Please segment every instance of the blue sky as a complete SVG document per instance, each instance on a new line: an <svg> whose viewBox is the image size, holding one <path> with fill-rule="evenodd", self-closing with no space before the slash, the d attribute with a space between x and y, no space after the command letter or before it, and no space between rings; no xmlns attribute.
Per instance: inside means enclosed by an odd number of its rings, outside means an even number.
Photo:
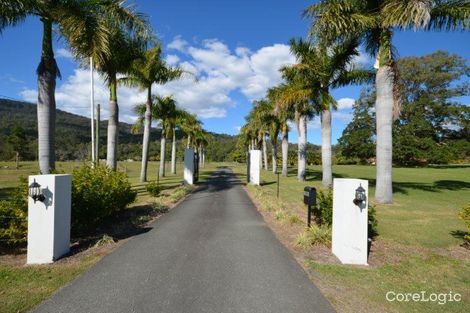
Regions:
<svg viewBox="0 0 470 313"><path fill-rule="evenodd" d="M276 68L294 61L286 45L290 38L305 36L309 25L308 21L301 18L301 12L313 1L250 0L227 1L205 0L192 1L186 0L160 0L156 1L137 1L138 10L149 15L154 30L163 44L168 62L182 66L198 74L200 78L198 85L188 78L162 86L156 86L155 91L164 94L173 94L181 106L198 114L203 121L206 129L214 132L236 134L251 106L251 101L263 96L266 89L281 81ZM34 102L37 96L35 71L40 55L41 25L38 19L30 18L20 26L6 29L0 38L0 95ZM70 56L62 41L58 38L54 43L58 63L62 73L62 80L58 80L56 97L58 108L84 115L89 115L89 72L85 69L80 69ZM470 51L470 33L396 32L394 42L400 57L424 55L442 49L467 57ZM334 97L340 101L340 110L334 113L333 126L333 142L335 143L350 118L352 100L358 97L361 87L349 87L333 90ZM119 95L122 121L130 122L134 120L131 106L143 100L143 94L136 90L121 88ZM108 93L97 76L96 98L102 105L106 118L106 101ZM308 138L311 143L320 143L318 120L310 122ZM371 59L364 54L356 61L367 66L371 66ZM466 97L461 101L470 102L470 98ZM295 132L290 136L295 141Z"/></svg>

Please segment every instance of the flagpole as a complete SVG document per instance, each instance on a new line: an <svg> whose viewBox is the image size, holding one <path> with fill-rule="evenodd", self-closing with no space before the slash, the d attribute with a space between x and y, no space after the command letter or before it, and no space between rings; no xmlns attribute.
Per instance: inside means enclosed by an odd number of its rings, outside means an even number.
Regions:
<svg viewBox="0 0 470 313"><path fill-rule="evenodd" d="M95 117L94 96L94 78L93 71L94 73L93 64L93 59L94 58L90 57L90 68L91 88L91 104L90 102L91 108L91 145L92 149L91 151L92 163L94 164L96 163L95 144Z"/></svg>

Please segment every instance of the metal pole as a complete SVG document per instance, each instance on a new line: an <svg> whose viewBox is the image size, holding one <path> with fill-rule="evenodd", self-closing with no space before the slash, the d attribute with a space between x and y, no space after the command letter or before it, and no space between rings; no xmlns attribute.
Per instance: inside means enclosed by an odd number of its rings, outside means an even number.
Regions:
<svg viewBox="0 0 470 313"><path fill-rule="evenodd" d="M279 171L276 171L277 175L277 197L279 200L279 191L280 185L279 187L280 179L280 175Z"/></svg>
<svg viewBox="0 0 470 313"><path fill-rule="evenodd" d="M309 229L311 225L311 207L312 206L308 205L308 219L307 224Z"/></svg>
<svg viewBox="0 0 470 313"><path fill-rule="evenodd" d="M96 107L96 120L95 145L96 146L95 150L96 164L99 165L99 146L100 120L100 104L98 103Z"/></svg>
<svg viewBox="0 0 470 313"><path fill-rule="evenodd" d="M94 165L96 161L95 148L95 139L94 126L95 120L94 115L95 111L94 104L94 85L93 64L93 59L94 58L90 57L90 70L91 88L90 93L91 91L91 104L90 102L91 108L91 131L92 151L91 155L92 157L92 162Z"/></svg>

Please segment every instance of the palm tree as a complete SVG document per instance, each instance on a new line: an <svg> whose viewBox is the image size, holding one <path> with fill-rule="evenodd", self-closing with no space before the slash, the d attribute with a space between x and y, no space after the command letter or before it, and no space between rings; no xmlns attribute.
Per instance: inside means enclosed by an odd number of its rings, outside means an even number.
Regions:
<svg viewBox="0 0 470 313"><path fill-rule="evenodd" d="M392 126L393 118L398 116L401 100L398 82L398 74L394 57L392 41L394 28L404 28L445 29L449 30L469 28L470 6L469 1L451 0L444 1L430 0L415 1L395 0L372 0L368 1L346 0L342 1L332 0L323 0L306 9L305 15L313 19L312 25L309 32L310 36L328 45L335 41L351 38L355 38L365 46L366 50L371 56L376 57L376 86L377 94L376 103L377 145L376 162L377 166L376 189L375 199L378 203L392 203Z"/></svg>
<svg viewBox="0 0 470 313"><path fill-rule="evenodd" d="M268 99L263 99L265 100L255 101L254 106L252 110L254 118L258 121L261 127L263 136L263 150L266 146L266 138L265 133L268 132L270 137L272 148L272 170L274 174L277 169L277 140L279 135L280 127L280 122L278 117L275 113L275 108L274 103ZM266 163L265 168L267 170L267 161ZM267 156L265 156L265 162L267 160ZM265 150L263 154L267 154Z"/></svg>
<svg viewBox="0 0 470 313"><path fill-rule="evenodd" d="M182 131L186 134L187 138L187 143L186 148L190 149L192 142L192 138L194 138L197 133L202 130L202 123L201 121L197 119L197 116L186 111L184 111L182 117L181 115L180 127Z"/></svg>
<svg viewBox="0 0 470 313"><path fill-rule="evenodd" d="M308 79L307 81L301 72L293 70L293 67L283 67L281 71L286 82L280 85L273 90L273 95L276 100L276 111L289 111L294 115L294 119L297 126L298 136L298 171L297 175L299 181L304 181L306 173L306 160L307 138L307 122L312 119L315 113L310 103L312 95L311 86L307 86Z"/></svg>
<svg viewBox="0 0 470 313"><path fill-rule="evenodd" d="M173 128L173 121L178 114L178 110L176 105L176 101L170 96L165 97L157 96L153 96L153 113L154 119L160 121L161 128L160 157L159 176L164 178L165 174L166 145L166 139L169 133Z"/></svg>
<svg viewBox="0 0 470 313"><path fill-rule="evenodd" d="M332 172L331 124L331 108L336 109L337 105L335 100L331 94L329 89L352 84L359 84L372 81L373 77L373 73L363 69L357 68L351 63L354 57L359 55L356 42L352 40L326 47L305 42L301 39L297 40L293 39L290 43L291 51L297 58L298 64L294 65L292 69L302 72L304 77L309 83L312 94L307 98L311 99L314 110L320 113L321 121L322 147L322 183L325 188L331 185L333 181Z"/></svg>
<svg viewBox="0 0 470 313"><path fill-rule="evenodd" d="M142 152L142 161L140 179L141 183L147 181L147 175L148 159L150 136L150 132L152 117L152 85L156 83L160 85L179 78L184 74L184 70L178 67L169 67L164 60L162 60L161 54L162 52L160 44L144 52L142 57L134 60L130 69L129 75L121 80L128 85L134 87L138 87L143 90L146 90L147 94L146 108L144 120L144 126Z"/></svg>
<svg viewBox="0 0 470 313"><path fill-rule="evenodd" d="M278 101L277 97L279 92L279 87L274 87L268 90L268 98L274 105L274 111L279 121L279 131L281 132L282 164L282 176L287 178L288 174L288 149L289 141L288 137L289 133L289 129L288 122L294 119L294 112L291 107L287 106L277 106Z"/></svg>

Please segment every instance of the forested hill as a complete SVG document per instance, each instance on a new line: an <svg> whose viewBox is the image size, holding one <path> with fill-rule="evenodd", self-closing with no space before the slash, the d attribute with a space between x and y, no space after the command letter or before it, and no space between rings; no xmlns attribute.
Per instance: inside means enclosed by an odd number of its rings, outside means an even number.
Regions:
<svg viewBox="0 0 470 313"><path fill-rule="evenodd" d="M25 130L27 139L23 159L35 159L37 146L37 109L36 104L0 98L0 160L8 160L14 156L8 144L8 137L14 127L19 126ZM90 120L85 117L63 111L57 109L56 118L56 152L58 160L79 160L88 158L90 146ZM132 125L120 122L119 129L119 159L140 159L142 135L130 133ZM223 161L232 151L235 147L237 136L215 134L211 133L211 158L215 161ZM100 126L100 157L105 158L105 150L107 121L101 121ZM150 149L151 158L155 158L160 147L157 142L160 138L160 131L153 129L151 135L152 141ZM178 132L177 137L180 142L179 146L182 154L183 146L182 134Z"/></svg>

